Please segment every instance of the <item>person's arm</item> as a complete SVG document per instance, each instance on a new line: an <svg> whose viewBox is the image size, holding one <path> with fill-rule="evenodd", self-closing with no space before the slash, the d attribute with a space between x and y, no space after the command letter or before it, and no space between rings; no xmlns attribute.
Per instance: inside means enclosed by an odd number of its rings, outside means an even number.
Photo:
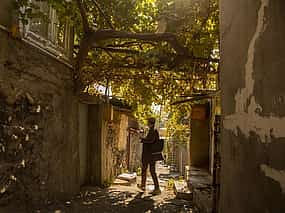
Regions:
<svg viewBox="0 0 285 213"><path fill-rule="evenodd" d="M144 138L142 138L142 143L154 143L156 140L156 136L157 138L155 131L156 130L149 130L149 131L146 137Z"/></svg>

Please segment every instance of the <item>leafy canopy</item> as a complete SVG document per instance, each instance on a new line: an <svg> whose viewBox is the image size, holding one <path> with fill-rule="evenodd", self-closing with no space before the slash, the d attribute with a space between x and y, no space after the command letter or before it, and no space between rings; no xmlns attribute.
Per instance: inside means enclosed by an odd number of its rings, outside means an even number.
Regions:
<svg viewBox="0 0 285 213"><path fill-rule="evenodd" d="M74 54L76 61L74 76L79 92L87 91L86 86L92 87L95 83L111 87L114 95L123 99L132 106L138 116L146 116L145 110L150 110L152 103L163 104L168 104L178 99L182 96L190 96L196 92L217 89L219 47L218 5L217 0L193 0L189 1L177 0L67 0L41 0L46 1L56 9L60 22L67 21L73 25L75 36ZM31 1L25 0L18 0L18 4L26 5Z"/></svg>

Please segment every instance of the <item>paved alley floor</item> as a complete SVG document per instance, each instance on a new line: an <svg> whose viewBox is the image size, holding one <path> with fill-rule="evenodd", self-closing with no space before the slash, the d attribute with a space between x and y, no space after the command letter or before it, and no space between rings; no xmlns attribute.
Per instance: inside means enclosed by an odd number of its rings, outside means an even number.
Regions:
<svg viewBox="0 0 285 213"><path fill-rule="evenodd" d="M160 179L160 183L162 194L153 197L150 193L153 188L152 179L148 176L147 183L146 192L144 193L138 189L135 182L131 186L117 185L112 185L111 187L104 189L97 187L86 187L82 189L81 193L72 199L45 207L45 209L41 209L34 211L37 213L129 213L159 212L166 213L197 213L192 205L191 201L176 199L172 187L168 186L170 175L167 167L160 165L158 167L158 171ZM140 178L138 178L136 183L140 182Z"/></svg>
<svg viewBox="0 0 285 213"><path fill-rule="evenodd" d="M71 203L70 207L66 207L58 212L83 213L92 213L98 212L107 213L116 212L120 213L127 212L139 213L146 212L171 212L176 213L181 212L194 212L191 205L189 201L175 199L175 195L174 195L172 190L167 189L163 191L161 195L155 196L151 196L151 194L147 193L144 194L134 187L124 186L114 186L106 190L98 189L94 188L94 190L88 189L85 193L81 199L76 200Z"/></svg>
<svg viewBox="0 0 285 213"><path fill-rule="evenodd" d="M76 200L72 201L69 207L65 207L61 212L74 213L93 213L97 212L108 213L114 212L115 213L126 213L130 212L135 213L154 212L173 213L196 213L190 201L176 199L172 187L168 186L170 176L168 168L158 163L157 169L160 185L162 191L161 195L153 196L150 193L154 187L150 175L147 179L147 185L145 194L137 188L135 183L130 186L114 185L107 189L104 189L88 187L82 191L80 196ZM140 183L140 177L137 177L137 183Z"/></svg>

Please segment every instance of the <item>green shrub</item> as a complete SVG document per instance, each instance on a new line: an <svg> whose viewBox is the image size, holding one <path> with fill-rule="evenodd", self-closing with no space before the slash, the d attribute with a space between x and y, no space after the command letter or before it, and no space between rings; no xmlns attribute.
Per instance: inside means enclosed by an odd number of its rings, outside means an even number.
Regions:
<svg viewBox="0 0 285 213"><path fill-rule="evenodd" d="M137 176L141 176L142 171L141 168L142 167L138 167L136 171L137 175Z"/></svg>

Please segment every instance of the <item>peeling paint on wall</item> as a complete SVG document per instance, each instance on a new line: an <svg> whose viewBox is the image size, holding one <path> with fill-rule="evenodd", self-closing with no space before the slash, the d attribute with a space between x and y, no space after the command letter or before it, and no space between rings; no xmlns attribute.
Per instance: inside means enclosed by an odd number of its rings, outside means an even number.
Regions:
<svg viewBox="0 0 285 213"><path fill-rule="evenodd" d="M248 50L247 61L245 67L245 88L242 89L237 93L235 98L236 102L236 112L240 113L246 111L246 105L248 100L250 100L250 104L254 104L254 107L260 107L256 105L258 104L253 103L254 99L253 93L254 83L253 74L254 70L255 50L256 42L260 37L266 29L267 25L265 18L265 9L268 5L269 4L269 0L261 0L261 6L258 12L258 18L257 23L256 30L250 42ZM253 111L249 111L249 113L253 113Z"/></svg>
<svg viewBox="0 0 285 213"><path fill-rule="evenodd" d="M255 97L253 94L253 92L255 81L253 77L255 56L255 48L257 40L258 40L267 28L267 24L265 14L265 10L268 6L270 2L269 0L261 0L261 5L258 12L258 16L256 29L254 34L250 42L248 50L247 61L245 65L245 88L240 89L235 96L236 105L235 114L229 115L224 118L224 128L231 130L237 135L237 128L239 128L248 138L250 130L256 132L260 137L262 142L270 143L272 138L285 137L285 133L284 129L285 123L285 118L280 118L271 116L269 117L263 117L258 114L262 111L262 107L256 103Z"/></svg>
<svg viewBox="0 0 285 213"><path fill-rule="evenodd" d="M226 117L224 121L224 128L227 129L232 130L237 136L237 129L239 128L242 132L242 133L248 137L251 130L260 136L261 142L267 143L271 143L273 138L276 138L285 137L284 127L285 125L285 119L283 118L279 118L271 116L269 117L262 117L255 113L246 113L245 112L241 113L232 115Z"/></svg>
<svg viewBox="0 0 285 213"><path fill-rule="evenodd" d="M279 183L282 190L282 193L285 193L285 170L280 170L280 171L270 167L264 164L263 163L260 167L260 169L266 174L264 175L274 180Z"/></svg>

